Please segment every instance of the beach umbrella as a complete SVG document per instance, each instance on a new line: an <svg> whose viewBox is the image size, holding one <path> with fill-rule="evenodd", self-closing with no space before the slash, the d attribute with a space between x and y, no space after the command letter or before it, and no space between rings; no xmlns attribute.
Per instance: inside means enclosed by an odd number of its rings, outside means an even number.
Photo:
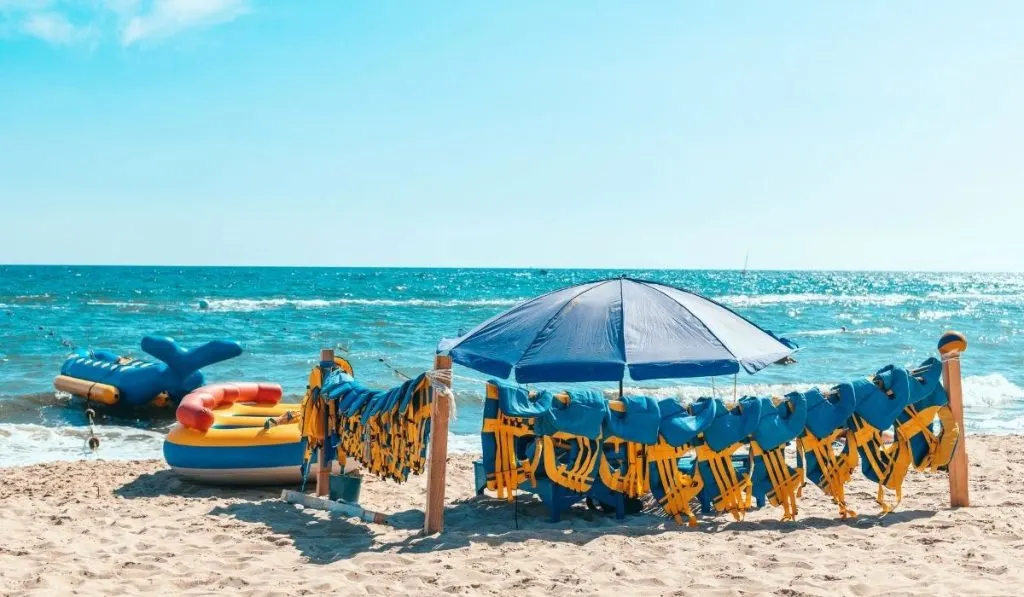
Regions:
<svg viewBox="0 0 1024 597"><path fill-rule="evenodd" d="M526 301L490 319L456 339L441 340L437 351L451 355L452 361L492 376L507 378L512 372L519 383L552 382L623 381L627 371L633 380L702 377L737 373L741 368L750 374L786 358L797 348L793 344L768 332L726 307L700 294L656 282L620 277L563 288Z"/></svg>

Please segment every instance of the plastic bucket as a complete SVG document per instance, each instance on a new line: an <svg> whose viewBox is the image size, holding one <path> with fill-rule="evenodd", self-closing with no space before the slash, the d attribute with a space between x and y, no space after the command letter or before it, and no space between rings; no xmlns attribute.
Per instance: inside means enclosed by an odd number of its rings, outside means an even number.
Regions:
<svg viewBox="0 0 1024 597"><path fill-rule="evenodd" d="M341 475L331 475L329 486L329 496L331 500L338 500L349 503L358 504L360 495L362 475L343 474Z"/></svg>

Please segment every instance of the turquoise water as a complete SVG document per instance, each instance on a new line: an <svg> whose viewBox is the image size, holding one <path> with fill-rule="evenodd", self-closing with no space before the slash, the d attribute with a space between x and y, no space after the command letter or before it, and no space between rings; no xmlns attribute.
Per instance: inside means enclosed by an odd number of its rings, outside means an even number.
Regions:
<svg viewBox="0 0 1024 597"><path fill-rule="evenodd" d="M963 360L967 425L971 431L1024 434L1024 274L792 272L569 270L241 268L0 266L0 441L4 446L0 465L82 456L84 416L80 404L55 395L50 382L72 347L109 348L123 354L139 355L138 342L146 334L166 334L187 345L225 336L239 340L246 350L242 357L206 369L208 380L266 380L278 382L297 401L320 348L332 347L351 360L359 378L370 386L394 386L400 378L380 360L411 375L430 367L435 344L523 300L562 286L620 274L660 281L700 292L724 303L761 325L801 344L798 365L772 368L737 380L739 393L775 393L864 376L888 363L914 364L934 354L938 336L949 327L966 333L971 345ZM104 418L100 423L105 457L159 457L160 436L171 420ZM482 392L478 373L457 367L454 447L474 450L479 429ZM647 393L691 397L712 392L709 379L685 382L665 381L642 384ZM716 379L715 389L731 396L733 379Z"/></svg>

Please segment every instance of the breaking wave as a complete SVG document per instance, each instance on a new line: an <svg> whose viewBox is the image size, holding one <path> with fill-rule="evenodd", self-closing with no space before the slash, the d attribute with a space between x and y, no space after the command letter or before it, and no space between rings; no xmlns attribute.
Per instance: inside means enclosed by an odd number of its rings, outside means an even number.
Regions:
<svg viewBox="0 0 1024 597"><path fill-rule="evenodd" d="M895 329L888 327L878 327L874 328L844 329L837 329L815 330L791 332L786 335L790 336L828 336L845 334L862 335L886 335L894 333Z"/></svg>
<svg viewBox="0 0 1024 597"><path fill-rule="evenodd" d="M853 303L869 305L895 306L919 299L913 296L904 294L876 295L838 295L815 293L795 293L792 294L736 295L730 295L718 297L718 301L728 305L740 307L751 307L784 304L800 303L807 304L848 304Z"/></svg>
<svg viewBox="0 0 1024 597"><path fill-rule="evenodd" d="M0 466L19 466L44 462L68 460L95 459L117 460L162 458L163 434L155 431L122 426L96 426L95 431L101 442L99 449L93 453L87 446L88 428L68 426L50 427L34 424L0 424L0 443L5 447L0 453Z"/></svg>
<svg viewBox="0 0 1024 597"><path fill-rule="evenodd" d="M304 299L271 298L267 299L209 299L204 301L209 311L224 312L250 312L285 308L306 309L318 309L342 306L420 307L446 308L444 307L489 307L512 306L521 302L525 299L453 299L449 300L409 299L400 300L390 299L371 299L349 298L328 300L322 299Z"/></svg>
<svg viewBox="0 0 1024 597"><path fill-rule="evenodd" d="M161 458L164 433L160 430L118 425L99 425L94 429L101 442L100 450L92 454L86 446L89 431L83 426L45 426L32 423L2 423L0 427L0 466L24 465L57 460L101 459L116 460ZM967 376L963 381L966 426L970 432L1003 434L1024 432L1024 389L1000 374ZM657 387L626 386L626 394L638 394L659 398L675 398L687 403L701 397L714 395L729 400L733 397L733 386L724 380L713 388L709 385L684 385ZM781 396L794 391L804 392L816 387L831 387L835 382L823 382L815 384L776 384L766 383L740 384L735 388L738 395ZM457 394L457 401L472 429L478 425L479 404L484 398L479 392L460 390ZM450 434L449 449L453 452L480 453L480 433L475 428L472 432ZM28 396L23 406L40 405L41 394Z"/></svg>
<svg viewBox="0 0 1024 597"><path fill-rule="evenodd" d="M715 300L728 305L738 307L755 307L782 304L853 304L877 306L897 306L918 302L933 302L974 301L992 303L1016 303L1024 300L1023 295L971 293L931 293L920 296L905 294L851 295L814 293L795 293L791 294L733 295L718 296Z"/></svg>
<svg viewBox="0 0 1024 597"><path fill-rule="evenodd" d="M207 298L197 297L196 302L184 307L219 312L251 312L286 308L301 309L318 309L347 306L410 307L442 308L459 307L509 307L523 302L526 298L440 299L342 298L338 299L303 299L282 297L268 298ZM974 301L1000 304L1024 302L1024 295L969 293L934 293L918 296L907 294L852 295L814 293L794 293L790 294L728 295L714 297L719 302L737 308L752 308L779 305L853 305L890 307L918 303L932 303ZM85 302L88 306L109 307L128 310L159 309L178 309L184 306L179 303L171 304L96 299ZM916 312L916 318L923 321L934 321L966 313L962 308L956 310L925 308ZM11 308L37 305L0 303L0 308Z"/></svg>
<svg viewBox="0 0 1024 597"><path fill-rule="evenodd" d="M997 373L965 377L962 383L965 407L977 406L982 407L994 407L998 408L1017 403L1024 408L1024 388L1015 384L1002 375Z"/></svg>

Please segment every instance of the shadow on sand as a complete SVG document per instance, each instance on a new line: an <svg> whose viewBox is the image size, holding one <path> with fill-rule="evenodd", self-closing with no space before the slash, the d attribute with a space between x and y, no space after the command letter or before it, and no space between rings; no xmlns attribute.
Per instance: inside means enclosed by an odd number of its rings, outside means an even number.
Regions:
<svg viewBox="0 0 1024 597"><path fill-rule="evenodd" d="M152 473L144 473L115 490L113 494L127 499L150 498L168 495L201 499L216 498L232 498L256 501L279 497L281 492L282 486L240 486L236 487L205 485L182 479L169 469L165 469Z"/></svg>
<svg viewBox="0 0 1024 597"><path fill-rule="evenodd" d="M310 563L325 564L348 559L360 553L399 553L418 554L456 549L482 543L494 546L530 540L541 540L581 546L610 534L633 537L663 534L738 532L757 534L768 532L788 533L847 526L859 528L882 527L933 517L934 512L921 510L898 511L884 516L864 515L848 520L810 516L791 522L768 520L736 522L721 516L703 516L697 528L681 526L659 514L645 513L628 516L623 520L578 506L565 513L560 523L549 522L547 512L539 499L525 495L513 503L482 496L455 501L446 508L444 534L428 536L421 535L424 518L422 510L412 509L389 514L390 527L400 532L313 510L305 510L277 499L280 489L245 489L227 490L179 482L178 495L199 497L235 497L246 501L212 508L209 516L226 516L245 522L264 525L273 533L287 539ZM139 496L143 490L136 487L122 490Z"/></svg>

